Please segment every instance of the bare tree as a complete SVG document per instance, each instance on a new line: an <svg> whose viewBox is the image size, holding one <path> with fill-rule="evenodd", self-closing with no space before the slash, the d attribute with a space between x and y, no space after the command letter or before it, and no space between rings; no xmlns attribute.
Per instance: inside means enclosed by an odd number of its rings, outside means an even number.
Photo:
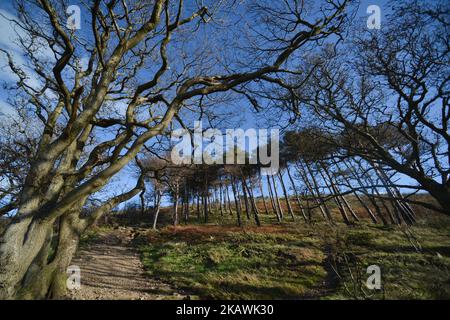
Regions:
<svg viewBox="0 0 450 320"><path fill-rule="evenodd" d="M17 18L13 22L24 34L19 40L34 73L39 79L39 88L29 85L26 73L15 61L11 53L1 48L18 80L14 88L32 110L42 129L38 137L38 145L15 206L17 213L2 236L0 248L0 298L10 298L20 295L39 297L61 293L51 288L62 288L61 277L73 254L79 235L94 218L80 215L81 209L91 195L99 191L138 154L145 144L153 138L163 134L185 105L199 101L205 96L226 91L272 74L283 72L289 58L301 48L338 31L345 18L344 11L348 1L327 1L322 8L325 14L311 22L306 20L304 12L298 11L299 2L295 7L277 4L277 10L272 11L269 5L259 5L255 11L262 17L269 17L283 8L295 24L294 28L286 21L278 26L290 31L269 47L261 48L261 52L271 52L267 59L250 61L247 67L233 71L212 61L206 50L198 54L180 51L177 40L187 39L185 34L201 43L201 33L197 32L203 23L211 20L207 7L184 6L183 1L140 1L94 0L86 10L90 13L82 34L66 28L66 2L53 0L16 0ZM41 254L45 256L50 231L58 219L62 225L55 257L49 264L46 259L35 259ZM129 197L130 193L109 199L93 217ZM51 51L50 57L42 57L38 51L43 45ZM115 134L106 139L99 139L105 130ZM77 230L76 234L62 234L63 230ZM271 28L267 24L266 33L270 34ZM120 107L126 110L121 114L117 111ZM173 51L168 44L174 44ZM259 32L265 32L261 26Z"/></svg>
<svg viewBox="0 0 450 320"><path fill-rule="evenodd" d="M296 116L301 108L304 116L327 133L327 145L336 150L335 157L338 162L350 159L363 159L376 177L375 188L384 188L394 207L403 220L415 221L408 203L416 204L448 214L450 206L450 140L449 129L450 115L448 82L450 78L448 66L449 62L448 1L437 1L432 4L424 1L392 1L392 13L388 15L389 23L380 30L357 29L346 44L337 46L330 44L321 54L313 53L305 64L300 67L302 74L289 77L277 85L282 89L274 100L282 102ZM417 200L412 197L421 191L427 191L437 202ZM401 184L393 182L402 176L414 182ZM403 195L400 190L406 191L408 195Z"/></svg>

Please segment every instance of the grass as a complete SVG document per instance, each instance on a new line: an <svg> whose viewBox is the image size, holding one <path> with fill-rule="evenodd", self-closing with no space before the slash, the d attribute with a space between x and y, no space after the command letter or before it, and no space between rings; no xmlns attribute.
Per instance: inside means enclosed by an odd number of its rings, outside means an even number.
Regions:
<svg viewBox="0 0 450 320"><path fill-rule="evenodd" d="M363 299L450 299L450 225L448 219L443 218L441 222L443 227L437 228L429 225L424 221L420 221L418 225L408 229L396 227L389 228L375 227L370 225L360 226L356 229L343 232L335 238L332 255L334 266L341 277L335 292L327 298L334 299L348 298ZM381 271L382 286L381 290L368 291L364 284L368 275L365 271L369 265L378 265Z"/></svg>
<svg viewBox="0 0 450 320"><path fill-rule="evenodd" d="M351 227L340 224L333 226L321 221L308 225L301 221L273 224L273 217L261 216L264 224L259 229L249 222L242 228L234 227L228 219L220 218L218 213L210 217L217 220L208 224L172 227L166 227L158 232L150 231L141 244L142 260L149 275L159 278L193 294L193 298L234 299L300 299L304 298L325 299L450 299L450 219L439 216L420 221L412 228L374 226L366 221ZM369 290L365 286L367 266L376 264L381 268L382 290Z"/></svg>
<svg viewBox="0 0 450 320"><path fill-rule="evenodd" d="M141 246L143 262L150 274L171 282L184 289L198 295L203 298L226 299L270 299L276 297L281 299L294 298L305 295L327 274L321 263L324 258L323 253L313 240L306 237L300 240L293 232L284 232L290 228L285 226L254 228L249 228L244 231L234 227L195 226L191 227L166 228L159 233L149 233L150 245Z"/></svg>

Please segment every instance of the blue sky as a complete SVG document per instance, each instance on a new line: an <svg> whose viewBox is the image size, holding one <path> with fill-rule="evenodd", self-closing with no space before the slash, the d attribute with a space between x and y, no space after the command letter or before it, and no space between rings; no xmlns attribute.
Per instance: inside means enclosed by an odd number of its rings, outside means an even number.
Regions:
<svg viewBox="0 0 450 320"><path fill-rule="evenodd" d="M251 112L252 108L246 100L239 100L234 108L235 115L239 120L239 127L245 128L256 128L260 127L265 128L267 124L258 122L256 116ZM0 47L12 52L17 62L24 62L20 50L13 42L14 38L14 31L10 23L0 16ZM384 15L389 11L389 7L386 1L375 1L363 0L360 5L358 15L361 18L360 23L366 23L368 15L366 12L368 5L379 5L382 14L381 27L388 22L384 20ZM14 110L7 102L11 93L4 89L0 89L0 114L2 113L3 117L0 115L0 125L4 125L8 117L14 116ZM113 184L121 189L125 189L134 185L134 178L130 178L131 172L127 169L115 178ZM5 66L5 61L3 53L0 58L0 71L2 74L1 79L7 82L15 81L14 78ZM12 1L2 0L0 3L0 13L14 18L14 11L12 5ZM35 81L30 73L30 82ZM266 194L268 189L264 186ZM73 1L75 5L78 1ZM109 188L115 189L113 186Z"/></svg>
<svg viewBox="0 0 450 320"><path fill-rule="evenodd" d="M10 22L7 21L0 15L0 47L9 51L12 51L17 62L23 61L20 51L13 41L15 37L15 32ZM389 7L386 0L379 0L375 1L367 0L363 0L360 5L358 15L363 18L369 16L366 12L368 5L377 5L380 7L382 15L382 24L385 23L384 18L385 13L389 10ZM245 101L241 101L241 110L243 113L241 118L246 119L242 124L243 128L253 127L257 126L255 118L251 112L247 112L247 110L251 110L250 106ZM2 0L0 3L0 13L1 13L9 17L14 17L15 15L13 5L13 0ZM12 81L14 78L5 66L5 58L3 53L0 58L0 71L2 74L1 80ZM9 110L7 100L9 93L2 90L0 90L0 112L6 113L10 114L11 110ZM74 0L73 3L77 4L79 0ZM85 9L82 7L82 15ZM191 1L187 1L188 4Z"/></svg>

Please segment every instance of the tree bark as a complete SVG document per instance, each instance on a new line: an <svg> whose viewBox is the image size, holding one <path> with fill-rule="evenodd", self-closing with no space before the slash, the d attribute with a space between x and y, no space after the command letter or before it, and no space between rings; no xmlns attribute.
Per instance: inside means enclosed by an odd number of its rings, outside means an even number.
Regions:
<svg viewBox="0 0 450 320"><path fill-rule="evenodd" d="M256 204L255 200L252 193L251 188L249 188L247 183L245 179L243 179L243 187L247 189L250 200L251 205L254 218L255 222L257 226L261 226L260 220L259 217L259 213Z"/></svg>
<svg viewBox="0 0 450 320"><path fill-rule="evenodd" d="M266 201L263 190L262 181L262 177L260 176L259 175L258 184L260 190L261 196L263 203L266 215L269 215L269 213Z"/></svg>
<svg viewBox="0 0 450 320"><path fill-rule="evenodd" d="M294 213L292 209L292 207L289 200L289 196L285 185L280 171L278 174L278 177L280 181L285 198L286 203L288 208L288 212L291 216L293 220L294 221L295 221L295 217Z"/></svg>
<svg viewBox="0 0 450 320"><path fill-rule="evenodd" d="M269 176L267 175L266 177L268 185L270 200L271 198L271 202L273 210L273 211L275 214L278 222L281 222L281 218L277 207L275 203L274 197L270 180Z"/></svg>
<svg viewBox="0 0 450 320"><path fill-rule="evenodd" d="M225 203L223 195L223 190L222 183L220 183L219 186L219 201L220 209L220 213L223 218L224 215L224 203Z"/></svg>
<svg viewBox="0 0 450 320"><path fill-rule="evenodd" d="M247 220L251 220L250 219L249 201L246 188L244 184L244 180L245 179L241 178L241 183L244 200L244 204L246 213Z"/></svg>
<svg viewBox="0 0 450 320"><path fill-rule="evenodd" d="M322 177L325 184L329 189L331 193L334 193L334 199L340 212L345 224L349 225L351 224L349 219L345 208L343 204L343 200L341 196L339 191L335 185L333 180L331 176L323 164L321 162L321 168L322 166L323 171L318 168L317 170L320 174ZM329 180L327 182L326 176ZM326 177L324 175L323 170L325 173Z"/></svg>
<svg viewBox="0 0 450 320"><path fill-rule="evenodd" d="M232 178L231 185L232 187L233 195L235 203L237 216L237 222L239 227L243 226L242 225L241 214L239 203L237 196L236 188L233 176Z"/></svg>
<svg viewBox="0 0 450 320"><path fill-rule="evenodd" d="M275 180L273 175L272 174L271 179L273 183L274 195L275 199L281 221L283 219L284 215L279 198L278 194Z"/></svg>
<svg viewBox="0 0 450 320"><path fill-rule="evenodd" d="M153 226L153 230L156 230L157 228L157 223L160 210L160 204L162 196L161 191L157 190L155 190L154 213Z"/></svg>
<svg viewBox="0 0 450 320"><path fill-rule="evenodd" d="M329 221L333 222L333 218L329 209L322 197L316 180L312 172L306 162L305 163L307 168L308 172L305 169L305 165L304 167L301 162L298 163L303 167L299 171L300 174L304 173L304 180L310 190L311 194L312 194L317 205L318 205L323 217ZM308 177L308 173L309 171L309 176L311 177L312 185L310 182Z"/></svg>
<svg viewBox="0 0 450 320"><path fill-rule="evenodd" d="M233 214L232 210L231 199L230 201L229 187L227 184L225 189L226 191L226 193L228 205L229 214L231 215Z"/></svg>
<svg viewBox="0 0 450 320"><path fill-rule="evenodd" d="M288 176L295 194L298 205L303 218L304 218L305 222L308 222L308 219L305 213L305 211L300 199L298 192L290 171L289 165L286 166Z"/></svg>

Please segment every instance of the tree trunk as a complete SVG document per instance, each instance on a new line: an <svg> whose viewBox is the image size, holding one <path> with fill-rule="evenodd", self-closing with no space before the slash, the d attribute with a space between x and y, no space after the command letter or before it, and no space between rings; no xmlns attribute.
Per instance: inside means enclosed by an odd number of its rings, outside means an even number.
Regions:
<svg viewBox="0 0 450 320"><path fill-rule="evenodd" d="M345 224L349 225L351 224L348 217L346 210L343 204L343 200L341 196L339 191L335 185L333 180L331 176L324 165L320 162L323 172L319 167L317 170L320 174L325 184L329 189L331 193L334 193L334 199L338 208L339 212L340 212ZM326 178L326 176L328 178L328 182ZM323 170L325 173L325 175L324 176Z"/></svg>
<svg viewBox="0 0 450 320"><path fill-rule="evenodd" d="M373 223L377 224L378 222L376 218L376 217L372 211L362 199L359 195L357 191L353 191L353 195L356 197L359 202L364 208L368 214L371 219ZM343 173L342 176L346 182L349 186L349 188L352 188L350 179ZM340 170L339 166L335 160L333 160L334 165Z"/></svg>
<svg viewBox="0 0 450 320"><path fill-rule="evenodd" d="M289 200L289 196L285 185L280 171L278 174L278 177L280 181L285 198L288 209L288 212L291 216L293 220L294 221L295 221L295 217L294 213L292 209L292 207Z"/></svg>
<svg viewBox="0 0 450 320"><path fill-rule="evenodd" d="M260 190L261 196L263 203L266 215L269 215L269 213L266 201L263 190L262 181L262 177L260 176L259 175L258 184Z"/></svg>
<svg viewBox="0 0 450 320"><path fill-rule="evenodd" d="M281 222L281 218L277 207L275 203L274 197L270 180L269 176L267 175L266 177L268 185L269 193L270 198L273 210L273 211L275 214L278 222Z"/></svg>
<svg viewBox="0 0 450 320"><path fill-rule="evenodd" d="M306 217L305 211L300 199L297 189L290 171L289 166L288 164L286 167L286 169L287 173L296 198L298 206L299 206L299 211L301 212L303 219L304 217L305 222L308 222L307 215Z"/></svg>
<svg viewBox="0 0 450 320"><path fill-rule="evenodd" d="M201 213L200 209L201 197L199 193L197 193L197 204L196 208L197 214L197 219L199 223L201 219Z"/></svg>
<svg viewBox="0 0 450 320"><path fill-rule="evenodd" d="M209 219L209 207L208 200L209 198L207 194L205 194L203 198L204 212L204 222L207 223Z"/></svg>
<svg viewBox="0 0 450 320"><path fill-rule="evenodd" d="M447 183L448 186L443 186L440 184L434 181L429 181L421 183L426 185L426 190L438 201L441 206L442 209L449 215L450 215L450 182Z"/></svg>
<svg viewBox="0 0 450 320"><path fill-rule="evenodd" d="M144 196L145 192L145 188L140 194L139 196L141 205L141 214L143 218L145 215L145 200Z"/></svg>
<svg viewBox="0 0 450 320"><path fill-rule="evenodd" d="M273 174L271 177L273 184L274 193L275 199L281 221L283 219L284 215L279 198L278 194L275 180Z"/></svg>
<svg viewBox="0 0 450 320"><path fill-rule="evenodd" d="M367 173L367 172L363 174L364 180L370 182L367 184L373 186L371 189L373 194L375 193L389 217L391 224L395 224L397 223L394 216L381 195L378 190L372 178L369 173ZM362 185L363 183L357 172L346 162L344 162L347 168L352 172L354 177L359 180ZM373 197L369 197L369 198L376 208L378 207L377 200L378 199ZM359 164L359 167L360 171L365 172L365 171L361 164ZM380 217L384 221L386 220L380 211Z"/></svg>
<svg viewBox="0 0 450 320"><path fill-rule="evenodd" d="M160 204L162 196L160 191L159 190L157 191L155 190L154 210L153 229L155 230L157 229L157 225L158 217L160 210Z"/></svg>
<svg viewBox="0 0 450 320"><path fill-rule="evenodd" d="M409 209L403 205L403 203L398 199L398 195L392 186L392 183L383 170L383 169L374 163L370 163L378 176L382 182L384 187L391 198L394 206L394 209L397 215L398 223L402 224L402 220L408 224L412 224L415 223L415 219L413 215Z"/></svg>
<svg viewBox="0 0 450 320"><path fill-rule="evenodd" d="M179 222L178 208L179 194L179 186L178 183L175 187L173 205L173 226L177 226Z"/></svg>
<svg viewBox="0 0 450 320"><path fill-rule="evenodd" d="M329 221L333 222L333 218L329 209L322 197L316 180L311 170L305 161L307 172L305 169L303 165L299 162L302 167L302 168L304 175L304 181L307 185L310 190L310 191L314 198L317 205L318 205L321 212L324 218L329 220ZM310 178L311 176L312 185L310 182L308 176L308 171L309 173ZM302 171L298 171L301 173L302 175Z"/></svg>
<svg viewBox="0 0 450 320"><path fill-rule="evenodd" d="M232 216L233 214L232 210L232 206L230 198L229 186L227 184L225 189L226 191L226 193L228 205L229 214Z"/></svg>
<svg viewBox="0 0 450 320"><path fill-rule="evenodd" d="M77 248L81 234L89 227L97 222L102 216L120 203L130 199L139 193L143 187L143 178L141 175L135 188L128 192L111 199L91 213L90 215L82 219L80 217L80 212L87 198L80 199L77 205L67 212L62 214L59 219L59 231L58 244L51 262L46 264L48 253L48 242L41 246L40 252L28 267L21 283L22 287L18 291L17 297L36 299L48 297L53 298L61 296L65 293L66 287L66 271ZM47 233L45 241L49 241L49 234ZM52 232L49 228L47 232Z"/></svg>
<svg viewBox="0 0 450 320"><path fill-rule="evenodd" d="M66 293L67 289L67 270L73 257L76 252L81 234L91 225L82 225L78 219L79 212L75 211L61 217L59 226L58 244L52 260L44 265L39 271L24 280L23 289L19 293L19 298L28 299L44 298L55 299L63 297Z"/></svg>
<svg viewBox="0 0 450 320"><path fill-rule="evenodd" d="M37 220L33 220L30 216L22 217L12 222L4 232L0 241L0 299L11 299L15 297L17 292L24 277L32 263L41 250L45 245L48 234L55 220L38 222Z"/></svg>
<svg viewBox="0 0 450 320"><path fill-rule="evenodd" d="M388 186L389 190L396 199L394 200L404 216L405 221L410 224L416 223L415 214L412 209L409 205L404 199L401 193L396 186L392 183L391 179L387 176L386 172L379 166L373 164L375 169L379 174L383 182Z"/></svg>
<svg viewBox="0 0 450 320"><path fill-rule="evenodd" d="M348 201L347 200L343 194L341 197L341 199L342 199L345 206L346 206L354 220L359 222L360 221L356 213L350 205Z"/></svg>
<svg viewBox="0 0 450 320"><path fill-rule="evenodd" d="M223 189L221 182L219 185L219 201L220 209L220 213L223 218L224 215L224 204Z"/></svg>
<svg viewBox="0 0 450 320"><path fill-rule="evenodd" d="M239 227L243 226L242 225L241 214L240 210L239 201L237 197L236 187L234 181L233 177L231 183L233 194L233 195L235 203L237 216L237 222Z"/></svg>
<svg viewBox="0 0 450 320"><path fill-rule="evenodd" d="M244 180L242 177L241 182L242 190L244 199L244 203L245 207L247 220L250 220L250 216L249 203L248 197L246 189L244 185Z"/></svg>
<svg viewBox="0 0 450 320"><path fill-rule="evenodd" d="M243 186L246 190L247 189L250 200L251 205L254 218L255 222L257 226L261 226L260 220L259 217L259 213L256 204L255 200L252 193L251 188L249 188L247 183L245 179L242 180L244 184Z"/></svg>
<svg viewBox="0 0 450 320"><path fill-rule="evenodd" d="M187 226L189 219L189 198L187 186L187 182L185 179L184 183L184 187L183 204L183 211L184 221Z"/></svg>

